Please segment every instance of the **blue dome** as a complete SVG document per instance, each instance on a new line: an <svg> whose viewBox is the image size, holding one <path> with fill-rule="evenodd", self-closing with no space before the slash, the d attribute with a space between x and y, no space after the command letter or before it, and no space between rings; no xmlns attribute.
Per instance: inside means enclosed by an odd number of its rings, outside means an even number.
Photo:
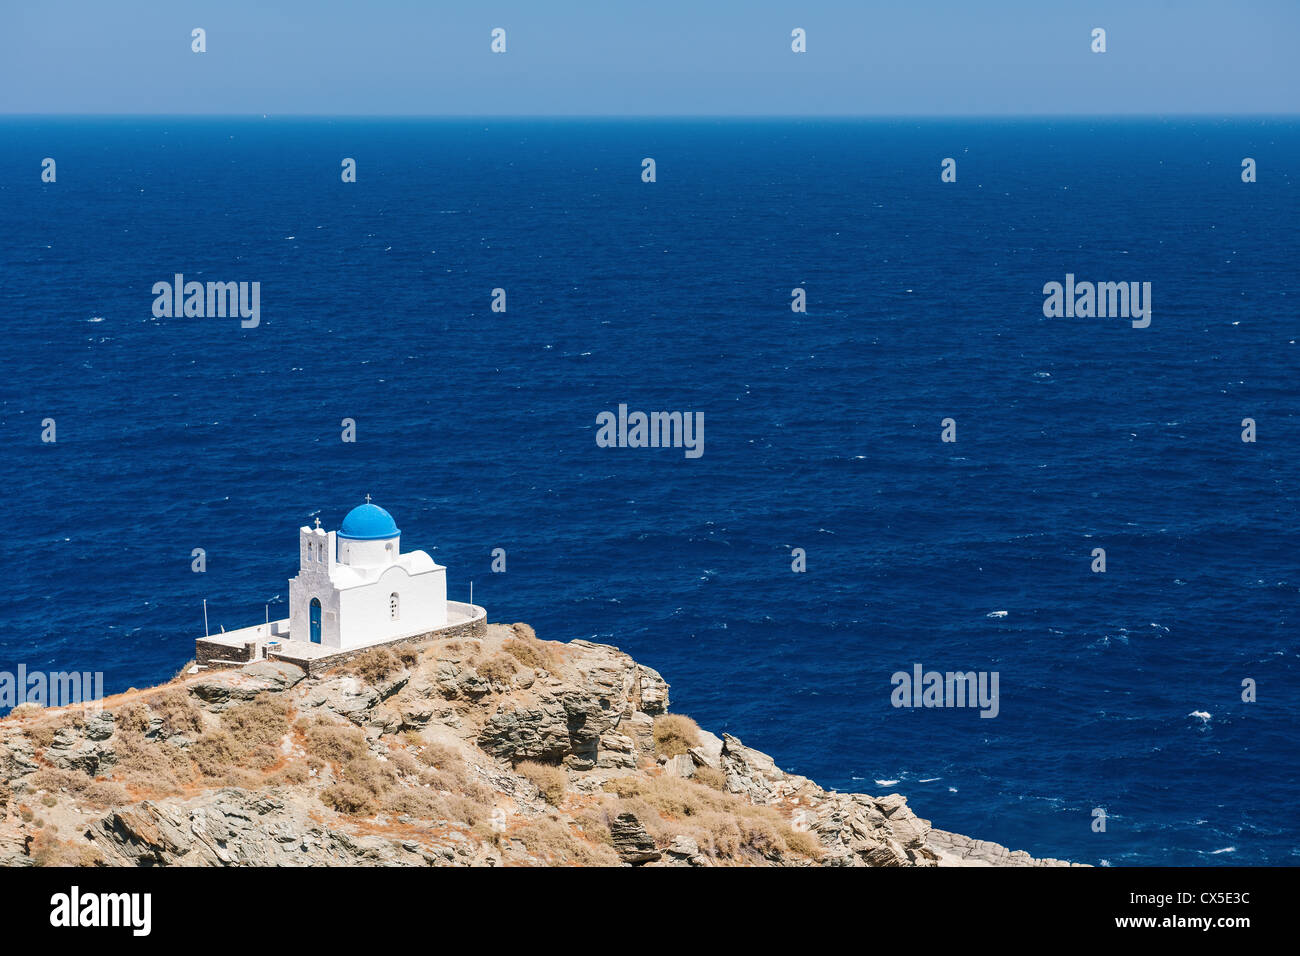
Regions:
<svg viewBox="0 0 1300 956"><path fill-rule="evenodd" d="M345 517L338 533L339 537L356 540L376 540L397 537L400 533L391 515L384 509L374 504L366 503L352 509Z"/></svg>

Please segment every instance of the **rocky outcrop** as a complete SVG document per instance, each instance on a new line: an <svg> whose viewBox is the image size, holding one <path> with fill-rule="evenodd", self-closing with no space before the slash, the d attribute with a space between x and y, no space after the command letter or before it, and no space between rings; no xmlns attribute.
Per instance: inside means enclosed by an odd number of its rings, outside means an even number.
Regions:
<svg viewBox="0 0 1300 956"><path fill-rule="evenodd" d="M754 865L908 866L1047 865L1023 852L938 830L912 812L903 796L830 793L804 777L783 772L770 757L731 735L716 736L669 712L669 687L660 674L612 646L579 640L564 644L539 641L526 625L490 625L482 637L437 640L402 652L372 651L315 677L288 663L263 661L228 670L201 670L169 684L108 699L100 712L21 710L0 722L0 864L223 865L594 865L673 866Z"/></svg>
<svg viewBox="0 0 1300 956"><path fill-rule="evenodd" d="M659 860L662 856L653 840L634 814L627 812L616 814L609 824L613 846L623 862L633 865L637 865Z"/></svg>

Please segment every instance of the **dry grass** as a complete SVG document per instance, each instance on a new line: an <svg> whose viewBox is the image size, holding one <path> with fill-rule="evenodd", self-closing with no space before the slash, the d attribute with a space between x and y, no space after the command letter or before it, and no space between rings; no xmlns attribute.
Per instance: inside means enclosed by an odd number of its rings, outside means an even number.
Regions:
<svg viewBox="0 0 1300 956"><path fill-rule="evenodd" d="M370 816L375 812L376 806L373 794L361 786L347 782L341 782L323 790L320 796L323 803L340 813L352 816Z"/></svg>
<svg viewBox="0 0 1300 956"><path fill-rule="evenodd" d="M278 746L290 728L290 708L287 702L274 695L264 693L258 695L254 700L231 707L221 713L220 720L222 727L247 751L263 746Z"/></svg>
<svg viewBox="0 0 1300 956"><path fill-rule="evenodd" d="M363 732L350 724L335 724L318 717L314 722L308 723L305 728L306 746L307 751L325 761L337 764L344 764L369 753L369 747Z"/></svg>
<svg viewBox="0 0 1300 956"><path fill-rule="evenodd" d="M656 753L661 756L672 757L684 754L690 749L700 745L700 729L696 723L688 717L678 714L666 714L655 718L653 728L654 744Z"/></svg>
<svg viewBox="0 0 1300 956"><path fill-rule="evenodd" d="M133 702L124 705L115 712L115 733L122 733L138 735L143 735L148 731L151 720L151 710L142 703Z"/></svg>
<svg viewBox="0 0 1300 956"><path fill-rule="evenodd" d="M336 766L339 782L321 792L321 800L340 812L352 815L371 815L378 806L378 800L398 781L397 769L377 759L371 752L363 731L351 725L334 724L319 718L305 727L306 747L310 755Z"/></svg>
<svg viewBox="0 0 1300 956"><path fill-rule="evenodd" d="M464 762L459 754L452 749L440 743L425 743L417 734L413 734L407 738L413 745L419 748L417 755L418 759L428 766L440 768Z"/></svg>
<svg viewBox="0 0 1300 956"><path fill-rule="evenodd" d="M558 669L557 659L551 648L534 636L525 635L506 639L501 647L528 668L539 669L553 672Z"/></svg>
<svg viewBox="0 0 1300 956"><path fill-rule="evenodd" d="M621 866L621 860L609 844L603 841L592 842L574 827L556 817L544 816L519 825L513 829L509 836L520 841L529 853L550 863L583 866Z"/></svg>
<svg viewBox="0 0 1300 956"><path fill-rule="evenodd" d="M145 797L154 797L178 794L195 778L195 768L186 751L174 746L149 741L142 733L122 724L119 715L119 727L113 738L113 747L118 760L112 769L112 778Z"/></svg>
<svg viewBox="0 0 1300 956"><path fill-rule="evenodd" d="M518 671L518 664L510 657L502 654L498 654L477 664L476 671L483 678L493 683L509 685Z"/></svg>
<svg viewBox="0 0 1300 956"><path fill-rule="evenodd" d="M44 717L24 729L25 734L29 737L38 748L43 749L48 747L53 741L58 732L64 729L80 729L84 724L84 719L80 714L66 712Z"/></svg>
<svg viewBox="0 0 1300 956"><path fill-rule="evenodd" d="M369 649L359 654L344 666L344 672L356 675L369 684L375 684L404 669L406 665L402 659L389 648L381 646Z"/></svg>
<svg viewBox="0 0 1300 956"><path fill-rule="evenodd" d="M726 792L726 775L720 770L706 765L696 767L693 779L697 782L716 790Z"/></svg>
<svg viewBox="0 0 1300 956"><path fill-rule="evenodd" d="M490 802L495 794L474 775L469 765L458 751L441 743L433 742L425 743L418 733L408 732L404 736L413 753L414 759L427 768L419 772L420 784L436 791L449 791L483 802ZM394 755L390 752L390 761Z"/></svg>
<svg viewBox="0 0 1300 956"><path fill-rule="evenodd" d="M99 851L84 840L66 841L58 839L54 829L44 829L33 838L29 853L34 865L44 867L84 867L104 865L105 861Z"/></svg>
<svg viewBox="0 0 1300 956"><path fill-rule="evenodd" d="M65 793L91 808L101 810L131 802L128 792L119 784L110 781L93 779L83 771L45 767L32 774L30 784L33 789L50 791L50 795L42 799L42 803L48 807L58 802L52 794Z"/></svg>
<svg viewBox="0 0 1300 956"><path fill-rule="evenodd" d="M240 749L234 738L224 730L218 729L206 733L197 738L188 753L202 775L206 777L222 777L235 766L240 754Z"/></svg>
<svg viewBox="0 0 1300 956"><path fill-rule="evenodd" d="M568 774L558 766L531 761L523 761L516 766L515 770L535 785L547 803L557 807L562 805L568 789Z"/></svg>
<svg viewBox="0 0 1300 956"><path fill-rule="evenodd" d="M307 783L311 778L308 766L299 760L287 764L268 777L267 782L270 786L295 786Z"/></svg>
<svg viewBox="0 0 1300 956"><path fill-rule="evenodd" d="M156 695L145 700L150 710L162 720L162 731L165 736L197 734L203 730L202 712L187 692L180 689L173 689L164 693Z"/></svg>
<svg viewBox="0 0 1300 956"><path fill-rule="evenodd" d="M401 747L391 747L387 755L387 759L389 763L396 771L405 776L418 777L422 770L423 764L409 751Z"/></svg>
<svg viewBox="0 0 1300 956"><path fill-rule="evenodd" d="M29 783L31 787L37 790L45 790L53 792L68 792L74 794L80 794L91 784L91 779L87 774L81 771L66 770L50 767L44 767L32 774Z"/></svg>
<svg viewBox="0 0 1300 956"><path fill-rule="evenodd" d="M607 782L604 788L620 798L611 813L631 811L660 846L680 835L691 836L706 854L721 862L754 863L765 859L820 858L822 850L819 843L807 833L796 831L776 808L752 805L737 796L718 792L710 787L677 777L638 775L618 778Z"/></svg>

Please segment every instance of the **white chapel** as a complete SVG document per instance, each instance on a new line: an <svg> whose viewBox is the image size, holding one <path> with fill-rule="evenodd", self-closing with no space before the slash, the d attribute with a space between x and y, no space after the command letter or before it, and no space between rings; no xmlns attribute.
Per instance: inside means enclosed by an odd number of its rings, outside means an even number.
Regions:
<svg viewBox="0 0 1300 956"><path fill-rule="evenodd" d="M289 582L290 633L293 640L320 644L326 647L345 649L441 628L448 624L446 570L423 551L400 552L400 532L388 511L370 502L369 494L365 502L349 511L338 531L323 531L317 518L315 528L300 527L300 570Z"/></svg>

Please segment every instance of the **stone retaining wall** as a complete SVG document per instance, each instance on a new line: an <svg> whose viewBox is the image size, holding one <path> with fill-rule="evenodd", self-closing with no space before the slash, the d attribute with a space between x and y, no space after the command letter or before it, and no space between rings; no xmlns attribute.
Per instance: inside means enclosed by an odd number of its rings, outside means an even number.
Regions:
<svg viewBox="0 0 1300 956"><path fill-rule="evenodd" d="M317 676L325 670L346 662L375 647L395 647L407 644L424 642L434 638L443 639L481 637L485 635L487 623L485 616L474 620L384 642L344 650L325 656L310 659L300 658L286 652L272 652L267 659L282 661L300 667L310 676ZM195 662L209 668L237 667L257 659L257 642L246 642L242 648L203 639L196 639Z"/></svg>
<svg viewBox="0 0 1300 956"><path fill-rule="evenodd" d="M326 670L347 662L372 649L380 647L394 648L407 644L421 643L435 638L442 639L485 637L487 624L485 616L476 620L397 639L344 650L327 656L310 659L299 658L287 653L270 653L267 658L292 664L303 669L309 677L316 677Z"/></svg>
<svg viewBox="0 0 1300 956"><path fill-rule="evenodd" d="M195 647L195 660L197 664L211 667L236 666L255 660L256 642L246 642L242 648L203 639L197 639Z"/></svg>

